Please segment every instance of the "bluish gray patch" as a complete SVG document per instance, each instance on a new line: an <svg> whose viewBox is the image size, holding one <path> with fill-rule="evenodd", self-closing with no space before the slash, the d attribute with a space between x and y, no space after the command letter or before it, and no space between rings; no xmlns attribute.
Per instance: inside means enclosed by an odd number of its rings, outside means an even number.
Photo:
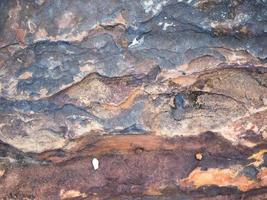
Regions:
<svg viewBox="0 0 267 200"><path fill-rule="evenodd" d="M123 129L131 126L134 124L139 124L138 120L143 111L144 106L143 102L138 102L130 108L126 110L122 111L122 113L118 116L111 119L105 119L104 123L105 129L112 130L116 131L116 127L122 127Z"/></svg>
<svg viewBox="0 0 267 200"><path fill-rule="evenodd" d="M246 166L242 171L241 173L250 178L251 179L257 179L257 175L259 171L253 166Z"/></svg>
<svg viewBox="0 0 267 200"><path fill-rule="evenodd" d="M176 94L174 101L175 107L178 108L183 109L185 104L184 95L182 94Z"/></svg>

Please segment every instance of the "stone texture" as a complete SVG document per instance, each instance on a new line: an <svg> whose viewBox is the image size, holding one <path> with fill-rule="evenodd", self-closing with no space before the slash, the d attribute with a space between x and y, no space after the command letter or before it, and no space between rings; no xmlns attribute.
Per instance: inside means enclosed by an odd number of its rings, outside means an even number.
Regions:
<svg viewBox="0 0 267 200"><path fill-rule="evenodd" d="M0 199L161 199L267 199L267 175L266 167L267 143L267 34L267 2L263 0L142 0L135 1L127 0L102 1L98 0L37 0L33 1L19 0L0 0L0 185ZM90 162L94 157L99 159L99 169L95 170Z"/></svg>

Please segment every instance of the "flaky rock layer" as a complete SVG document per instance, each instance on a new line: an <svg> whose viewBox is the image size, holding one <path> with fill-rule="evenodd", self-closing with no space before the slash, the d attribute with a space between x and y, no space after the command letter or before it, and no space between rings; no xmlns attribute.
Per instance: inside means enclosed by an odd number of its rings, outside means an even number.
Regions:
<svg viewBox="0 0 267 200"><path fill-rule="evenodd" d="M190 199L267 199L267 178L267 70L266 65L267 47L267 2L263 0L252 1L248 0L140 0L136 1L128 0L103 1L99 0L37 0L33 1L17 0L1 0L0 5L0 187L0 199ZM97 159L99 166L97 170L92 164L92 159Z"/></svg>

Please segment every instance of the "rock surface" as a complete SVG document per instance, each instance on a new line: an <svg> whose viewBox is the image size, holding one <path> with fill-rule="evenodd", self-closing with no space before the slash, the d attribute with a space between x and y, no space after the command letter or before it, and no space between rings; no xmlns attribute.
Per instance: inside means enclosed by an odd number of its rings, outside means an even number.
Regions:
<svg viewBox="0 0 267 200"><path fill-rule="evenodd" d="M267 199L267 10L267 1L263 0L114 0L110 1L92 0L37 0L33 1L19 0L0 0L0 195L0 199L90 199L94 200L111 199L183 200L206 199L222 200L235 199ZM97 159L99 165L96 169L92 164L92 159Z"/></svg>

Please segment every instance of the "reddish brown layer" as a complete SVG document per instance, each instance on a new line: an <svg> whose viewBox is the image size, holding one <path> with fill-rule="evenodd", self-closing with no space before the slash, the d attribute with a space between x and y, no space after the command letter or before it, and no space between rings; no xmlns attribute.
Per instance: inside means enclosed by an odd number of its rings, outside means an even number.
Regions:
<svg viewBox="0 0 267 200"><path fill-rule="evenodd" d="M31 156L32 158L44 161L52 161L45 164L29 164L21 165L12 164L4 169L0 184L1 193L0 198L9 198L17 196L17 200L23 197L38 199L117 199L130 199L134 196L151 196L164 199L170 196L189 196L193 199L217 196L223 195L221 199L230 199L231 195L237 198L241 190L243 196L249 196L252 189L262 188L267 185L266 176L266 169L264 165L264 145L251 150L238 146L234 146L215 134L211 133L206 133L197 137L168 139L156 136L119 136L81 139L67 151L53 151ZM99 169L94 170L91 162L94 156L99 160ZM261 159L263 164L255 166L254 162ZM197 159L201 153L201 159Z"/></svg>

